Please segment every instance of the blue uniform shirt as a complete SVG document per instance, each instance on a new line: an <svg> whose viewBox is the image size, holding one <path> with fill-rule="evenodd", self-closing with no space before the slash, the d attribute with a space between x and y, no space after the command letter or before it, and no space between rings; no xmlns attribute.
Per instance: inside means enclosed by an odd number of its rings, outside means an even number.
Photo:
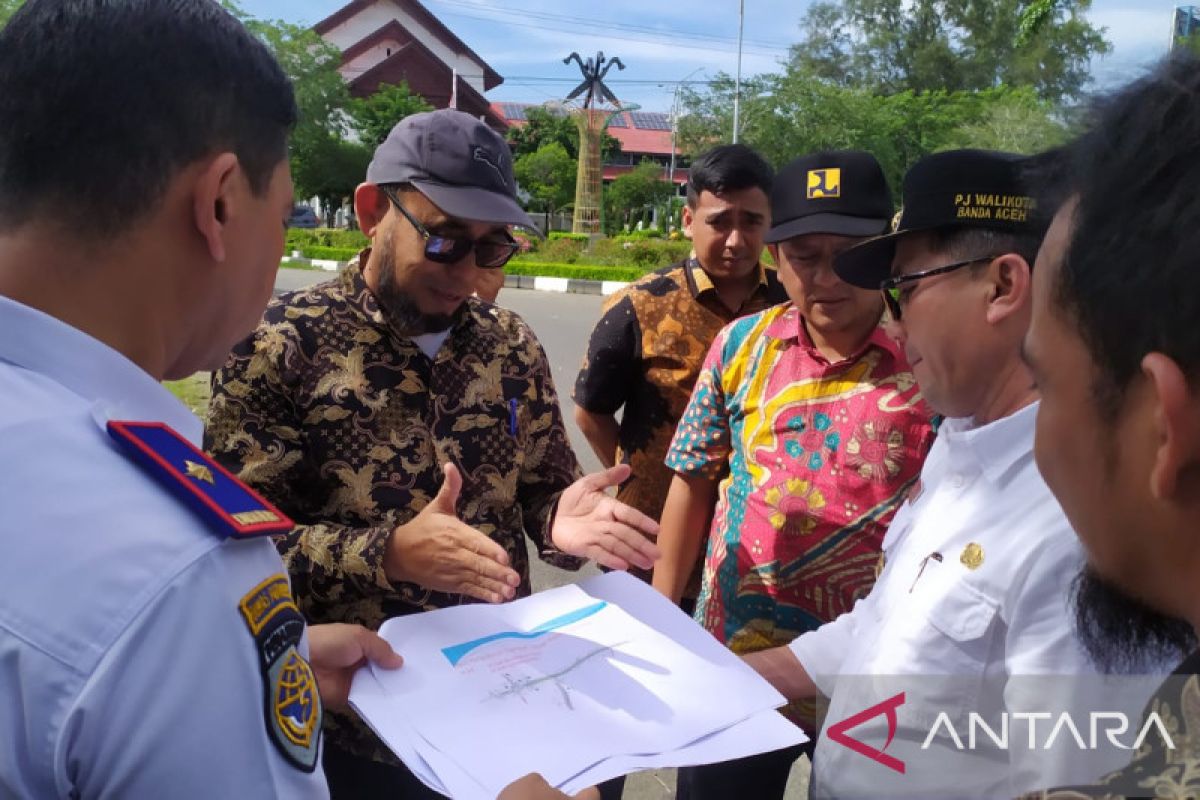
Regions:
<svg viewBox="0 0 1200 800"><path fill-rule="evenodd" d="M328 797L319 763L320 710L298 613L292 616L283 565L269 539L229 540L129 458L105 431L108 420L162 421L198 444L202 424L150 376L108 346L40 312L0 296L0 797L170 798L297 798ZM288 618L287 636L273 621Z"/></svg>

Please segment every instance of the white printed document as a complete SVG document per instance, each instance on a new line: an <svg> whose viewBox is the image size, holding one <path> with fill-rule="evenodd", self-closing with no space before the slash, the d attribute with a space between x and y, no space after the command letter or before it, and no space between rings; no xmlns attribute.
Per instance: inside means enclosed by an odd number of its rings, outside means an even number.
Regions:
<svg viewBox="0 0 1200 800"><path fill-rule="evenodd" d="M391 619L379 631L406 660L397 671L362 669L355 678L350 702L397 755L430 787L455 798L492 800L508 784L529 772L540 772L552 784L569 793L635 770L721 761L802 743L805 734L773 711L785 702L781 695L683 613L647 585L623 573L609 573L503 605L468 605Z"/></svg>

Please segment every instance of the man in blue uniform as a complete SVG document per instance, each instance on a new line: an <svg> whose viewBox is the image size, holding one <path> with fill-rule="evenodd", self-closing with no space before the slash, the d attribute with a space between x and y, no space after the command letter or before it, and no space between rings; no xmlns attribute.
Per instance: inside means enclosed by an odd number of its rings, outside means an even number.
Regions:
<svg viewBox="0 0 1200 800"><path fill-rule="evenodd" d="M379 637L355 626L327 627L308 635L268 535L291 524L200 454L201 424L158 383L220 364L231 344L253 326L270 293L292 197L285 142L296 113L289 82L265 48L215 3L198 0L116 2L31 0L0 34L0 464L0 562L0 796L312 797L326 794L318 764L322 702L344 705L351 669L369 655L392 667L400 660Z"/></svg>
<svg viewBox="0 0 1200 800"><path fill-rule="evenodd" d="M352 671L368 658L388 668L401 660L382 639L357 625L318 626L307 632L269 534L287 531L292 522L200 453L201 424L158 383L221 365L232 344L254 327L270 295L293 199L285 146L297 114L290 84L267 50L212 0L29 0L0 35L0 470L0 797L322 797L328 794L319 765L322 705L345 705ZM531 778L512 797L561 797Z"/></svg>

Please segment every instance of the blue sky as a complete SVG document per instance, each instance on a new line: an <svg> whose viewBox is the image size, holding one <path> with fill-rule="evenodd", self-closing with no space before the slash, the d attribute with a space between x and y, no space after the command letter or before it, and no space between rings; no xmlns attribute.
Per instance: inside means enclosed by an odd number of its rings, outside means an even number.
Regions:
<svg viewBox="0 0 1200 800"><path fill-rule="evenodd" d="M690 3L637 0L606 0L597 3L571 0L421 0L424 4L507 80L488 94L489 99L538 103L563 97L574 85L578 68L561 64L561 59L574 49L586 57L600 50L620 57L628 69L609 73L611 87L625 103L638 103L646 110L669 111L676 82L690 75L696 81L722 70L732 74L736 66L738 0L708 0ZM1115 50L1092 65L1093 78L1100 87L1126 80L1166 51L1172 10L1176 4L1170 0L1095 0L1088 16L1104 29ZM745 0L743 74L774 71L789 45L799 37L799 19L812 0ZM241 0L242 8L256 16L312 24L341 8L344 0Z"/></svg>

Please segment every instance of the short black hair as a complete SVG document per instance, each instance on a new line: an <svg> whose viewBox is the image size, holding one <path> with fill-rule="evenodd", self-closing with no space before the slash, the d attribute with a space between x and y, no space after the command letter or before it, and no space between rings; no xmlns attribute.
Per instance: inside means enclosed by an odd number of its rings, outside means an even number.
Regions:
<svg viewBox="0 0 1200 800"><path fill-rule="evenodd" d="M729 144L713 148L696 157L691 163L687 185L687 204L694 209L698 205L700 193L707 190L715 194L752 188L759 188L769 197L775 172L767 161L754 150L742 144Z"/></svg>
<svg viewBox="0 0 1200 800"><path fill-rule="evenodd" d="M298 114L290 82L267 48L214 0L28 0L0 32L0 233L50 215L84 237L100 237L127 230L158 203L180 169L210 154L229 150L237 155L254 191L261 195L287 151L287 136Z"/></svg>
<svg viewBox="0 0 1200 800"><path fill-rule="evenodd" d="M930 245L933 249L957 260L979 257L993 257L1008 253L1019 254L1032 268L1041 244L1042 236L1034 233L1016 233L975 227L953 226L932 229L927 232Z"/></svg>
<svg viewBox="0 0 1200 800"><path fill-rule="evenodd" d="M1141 360L1150 352L1161 352L1174 360L1193 379L1200 377L1200 206L1195 197L1200 181L1200 61L1185 52L1165 59L1149 74L1096 104L1087 131L1070 146L1072 193L1078 200L1068 243L1055 288L1055 300L1070 316L1094 359L1094 391L1102 411L1110 420L1118 414L1127 388L1140 371Z"/></svg>

